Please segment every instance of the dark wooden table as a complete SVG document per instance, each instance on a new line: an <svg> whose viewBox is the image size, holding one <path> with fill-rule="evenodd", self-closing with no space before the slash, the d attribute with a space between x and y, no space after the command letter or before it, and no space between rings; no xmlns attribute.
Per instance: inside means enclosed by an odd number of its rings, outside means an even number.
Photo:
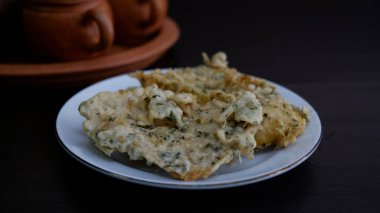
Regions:
<svg viewBox="0 0 380 213"><path fill-rule="evenodd" d="M220 50L228 52L231 64L243 72L263 77L282 84L297 92L311 103L320 115L324 131L320 147L306 162L285 174L263 182L236 188L206 191L184 191L153 188L129 183L103 175L81 164L67 154L60 146L55 136L55 121L57 113L64 102L81 88L55 89L43 89L29 88L19 85L18 89L2 88L0 92L0 212L85 212L95 210L107 212L137 212L151 210L155 211L196 212L201 210L224 212L378 212L380 207L380 7L373 0L352 2L343 0L319 1L302 1L281 3L256 1L171 1L170 14L181 26L182 34L178 43L157 66L179 66L196 65L201 61L200 54L203 50L210 53ZM169 207L173 204L181 208Z"/></svg>

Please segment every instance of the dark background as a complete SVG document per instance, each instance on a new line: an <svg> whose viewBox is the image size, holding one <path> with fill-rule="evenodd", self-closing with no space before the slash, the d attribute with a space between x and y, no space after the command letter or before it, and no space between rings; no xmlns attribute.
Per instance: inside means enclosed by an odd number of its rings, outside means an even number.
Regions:
<svg viewBox="0 0 380 213"><path fill-rule="evenodd" d="M204 51L211 53L222 49L228 53L230 64L243 72L266 78L287 86L302 96L312 104L320 115L324 131L322 141L317 151L304 163L285 174L260 183L229 189L205 191L191 191L169 190L140 186L108 177L84 166L68 155L60 146L55 137L55 121L57 113L64 102L81 88L57 89L41 89L22 87L0 89L0 208L2 212L85 212L95 210L109 212L169 211L182 212L216 211L225 212L377 212L380 206L380 100L380 7L376 1L312 0L278 2L274 1L210 1L194 0L190 1L172 0L170 4L170 15L179 23L182 32L180 40L156 66L189 66L199 64L201 60L200 53Z"/></svg>

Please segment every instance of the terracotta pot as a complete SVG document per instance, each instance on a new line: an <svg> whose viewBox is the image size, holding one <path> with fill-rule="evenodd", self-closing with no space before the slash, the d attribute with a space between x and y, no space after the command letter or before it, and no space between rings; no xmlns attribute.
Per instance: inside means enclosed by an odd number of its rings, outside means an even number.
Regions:
<svg viewBox="0 0 380 213"><path fill-rule="evenodd" d="M166 18L167 14L168 6L168 0L109 0L114 14L115 20L116 42L121 44L128 45L140 43L157 32L158 32Z"/></svg>
<svg viewBox="0 0 380 213"><path fill-rule="evenodd" d="M110 6L106 0L34 0L29 2L24 6L23 13L23 18L25 34L31 48L40 55L49 56L57 59L68 60L75 60L93 56L111 47L114 39L113 18L112 12Z"/></svg>

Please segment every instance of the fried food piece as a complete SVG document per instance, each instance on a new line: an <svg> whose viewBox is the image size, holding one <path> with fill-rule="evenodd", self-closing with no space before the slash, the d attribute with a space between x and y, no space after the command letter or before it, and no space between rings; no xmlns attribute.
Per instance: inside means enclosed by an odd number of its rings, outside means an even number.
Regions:
<svg viewBox="0 0 380 213"><path fill-rule="evenodd" d="M84 130L96 147L109 156L114 152L127 153L131 160L146 160L148 165L155 164L176 178L187 181L206 178L214 172L222 165L230 162L235 158L241 155L252 159L256 143L253 136L256 132L263 118L261 105L253 93L246 91L237 96L233 96L225 101L223 96L216 96L207 101L198 104L196 96L190 93L163 90L153 84L144 88L132 88L115 92L103 92L82 103L79 107L80 114L86 118L83 125Z"/></svg>
<svg viewBox="0 0 380 213"><path fill-rule="evenodd" d="M143 86L147 86L155 84L164 89L168 89L177 92L185 92L193 94L198 97L200 103L207 102L216 97L216 96L226 101L233 101L234 97L241 96L241 93L248 91L254 93L262 105L263 111L263 120L258 131L254 136L257 142L257 149L262 149L273 146L278 147L285 147L295 141L297 136L303 132L307 123L307 111L305 108L301 109L286 102L277 91L275 86L264 80L240 73L236 69L228 67L227 57L225 53L219 52L210 58L205 54L203 54L204 64L197 67L191 67L180 69L170 70L167 72L163 72L156 70L151 73L140 72L136 72L130 75L139 80Z"/></svg>

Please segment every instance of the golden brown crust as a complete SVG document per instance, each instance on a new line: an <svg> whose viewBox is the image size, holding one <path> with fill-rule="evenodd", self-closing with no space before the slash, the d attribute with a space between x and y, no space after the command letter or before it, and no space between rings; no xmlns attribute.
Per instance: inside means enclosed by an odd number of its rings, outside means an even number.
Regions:
<svg viewBox="0 0 380 213"><path fill-rule="evenodd" d="M175 93L171 91L160 89L155 85L143 88L136 88L114 92L106 92L100 93L82 103L79 108L79 112L86 118L83 125L85 132L98 148L109 156L114 152L127 153L131 160L145 160L149 165L154 164L178 179L188 181L206 178L216 171L220 166L231 161L234 157L241 156L252 158L256 144L251 134L256 131L262 119L262 112L261 105L252 93L247 92L239 98L231 96L221 97L215 93L216 99L202 105L197 102L196 96L188 93ZM188 115L182 114L181 107L190 109ZM251 115L248 120L242 115L241 111ZM226 98L225 102L218 100L218 98ZM245 125L238 122L245 121ZM227 97L232 98L229 102Z"/></svg>
<svg viewBox="0 0 380 213"><path fill-rule="evenodd" d="M131 75L139 80L144 87L153 84L157 84L160 88L169 89L178 92L187 92L195 94L198 98L200 102L209 100L213 91L222 90L232 93L242 90L247 90L255 93L262 105L264 118L261 126L255 136L257 144L257 149L263 149L270 146L285 147L295 141L297 137L304 131L307 121L307 115L298 108L286 102L271 84L264 80L240 73L231 68L199 66L199 67L181 69L164 73L157 71L150 73L139 72ZM222 73L224 78L214 80L213 77ZM205 92L199 85L205 85L209 92ZM203 73L203 75L197 75L193 73Z"/></svg>
<svg viewBox="0 0 380 213"><path fill-rule="evenodd" d="M264 80L240 73L236 69L228 68L225 55L219 53L219 57L205 58L205 66L181 69L164 73L157 70L151 73L137 72L130 75L139 79L144 88L132 88L114 93L108 92L99 94L81 105L80 113L88 119L85 123L85 131L101 150L109 155L115 150L128 154L132 160L144 159L150 164L155 164L179 180L192 181L208 177L212 174L222 165L231 162L236 156L243 156L252 159L255 149L263 149L270 146L285 147L296 140L297 136L303 132L307 121L306 112L286 102L271 84Z"/></svg>
<svg viewBox="0 0 380 213"><path fill-rule="evenodd" d="M228 153L218 161L212 166L208 167L207 169L203 169L199 167L195 167L194 169L189 172L183 175L173 172L169 172L170 175L175 178L180 180L187 181L193 181L207 178L217 170L221 165L231 162L232 158L232 154Z"/></svg>

